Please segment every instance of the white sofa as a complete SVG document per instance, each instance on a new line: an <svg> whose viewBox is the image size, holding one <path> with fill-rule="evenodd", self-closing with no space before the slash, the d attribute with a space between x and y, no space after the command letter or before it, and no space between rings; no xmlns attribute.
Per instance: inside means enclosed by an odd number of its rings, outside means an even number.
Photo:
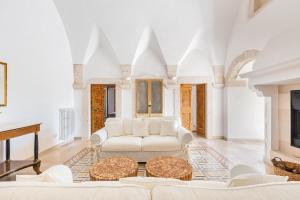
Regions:
<svg viewBox="0 0 300 200"><path fill-rule="evenodd" d="M243 187L231 188L218 188L206 187L202 185L198 186L194 184L192 185L159 185L151 189L137 185L123 184L119 182L92 182L67 184L49 183L32 183L10 182L0 182L0 199L11 200L88 200L92 199L111 200L185 200L212 200L216 199L221 200L299 200L300 194L300 183L296 182L286 183L273 183Z"/></svg>
<svg viewBox="0 0 300 200"><path fill-rule="evenodd" d="M86 200L90 199L113 200L184 200L209 200L213 199L226 200L298 200L300 195L300 182L286 182L288 177L282 177L266 175L253 174L254 170L240 166L231 170L232 174L236 175L228 183L209 181L182 181L174 179L170 179L147 177L132 177L124 178L119 181L112 182L108 181L73 183L72 176L70 176L71 171L68 167L60 165L61 166L55 166L47 170L40 175L32 176L17 176L17 182L0 182L0 199L21 200L54 200L58 199L71 200ZM228 184L236 181L240 184L247 184L247 186L235 186L233 187Z"/></svg>
<svg viewBox="0 0 300 200"><path fill-rule="evenodd" d="M188 155L187 146L192 140L192 134L180 125L180 120L169 117L162 117L160 118L145 118L127 119L111 118L106 121L105 127L93 134L91 137L92 146L97 147L101 152L99 155L103 158L114 156L128 156L133 158L140 162L145 162L151 158L158 156L175 156L188 160ZM109 124L113 127L108 128ZM111 131L114 134L110 134ZM118 134L119 132L123 133Z"/></svg>

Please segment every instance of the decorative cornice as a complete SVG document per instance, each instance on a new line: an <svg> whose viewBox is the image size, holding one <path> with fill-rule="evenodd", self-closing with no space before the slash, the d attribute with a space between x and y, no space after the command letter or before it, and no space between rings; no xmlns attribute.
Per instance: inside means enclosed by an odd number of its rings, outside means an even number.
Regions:
<svg viewBox="0 0 300 200"><path fill-rule="evenodd" d="M164 79L164 84L167 89L177 89L179 85L178 86L177 80L173 80L167 79L165 81Z"/></svg>
<svg viewBox="0 0 300 200"><path fill-rule="evenodd" d="M213 84L214 88L224 88L225 86L225 84Z"/></svg>
<svg viewBox="0 0 300 200"><path fill-rule="evenodd" d="M223 67L215 67L214 74L214 81L215 85L224 85L225 80L224 77L224 71Z"/></svg>
<svg viewBox="0 0 300 200"><path fill-rule="evenodd" d="M84 88L83 75L83 64L74 64L73 67L73 73L74 77L73 88L76 89L82 89Z"/></svg>
<svg viewBox="0 0 300 200"><path fill-rule="evenodd" d="M122 89L126 89L127 90L131 88L131 80L122 79L119 84L119 87Z"/></svg>
<svg viewBox="0 0 300 200"><path fill-rule="evenodd" d="M130 80L132 73L132 65L128 64L121 64L120 66L122 74L123 79Z"/></svg>
<svg viewBox="0 0 300 200"><path fill-rule="evenodd" d="M177 71L178 67L177 65L166 65L168 78L171 79L175 79L177 75Z"/></svg>

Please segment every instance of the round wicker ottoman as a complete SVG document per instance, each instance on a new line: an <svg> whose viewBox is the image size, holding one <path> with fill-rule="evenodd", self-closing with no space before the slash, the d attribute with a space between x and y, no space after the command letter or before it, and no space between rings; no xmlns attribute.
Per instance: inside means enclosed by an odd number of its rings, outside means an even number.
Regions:
<svg viewBox="0 0 300 200"><path fill-rule="evenodd" d="M118 180L121 178L126 177L137 176L138 170L138 163L134 160L130 158L126 157L112 157L110 158L102 159L92 166L92 167L89 172L90 174L90 179L93 181L111 181Z"/></svg>
<svg viewBox="0 0 300 200"><path fill-rule="evenodd" d="M147 162L145 167L147 176L154 177L173 178L187 181L192 179L192 166L186 161L182 159L174 157L163 156L161 157L157 157L152 159Z"/></svg>

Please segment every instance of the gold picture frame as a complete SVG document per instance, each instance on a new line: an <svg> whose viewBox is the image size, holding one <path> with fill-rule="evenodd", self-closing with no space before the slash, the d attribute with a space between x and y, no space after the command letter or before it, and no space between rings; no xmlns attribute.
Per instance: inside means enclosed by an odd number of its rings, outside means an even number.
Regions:
<svg viewBox="0 0 300 200"><path fill-rule="evenodd" d="M7 63L1 62L0 63L0 106L7 106Z"/></svg>

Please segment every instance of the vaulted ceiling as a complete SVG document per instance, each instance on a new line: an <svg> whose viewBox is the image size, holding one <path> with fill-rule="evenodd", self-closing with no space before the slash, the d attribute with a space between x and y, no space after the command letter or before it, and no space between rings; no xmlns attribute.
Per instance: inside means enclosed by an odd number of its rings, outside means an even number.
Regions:
<svg viewBox="0 0 300 200"><path fill-rule="evenodd" d="M97 49L97 45L102 46L121 64L134 64L140 55L149 48L156 52L167 65L179 65L191 54L195 51L200 52L201 56L210 61L211 65L224 65L227 47L237 11L242 0L130 0L54 0L56 6L65 26L71 47L74 64L86 64L95 50Z"/></svg>

